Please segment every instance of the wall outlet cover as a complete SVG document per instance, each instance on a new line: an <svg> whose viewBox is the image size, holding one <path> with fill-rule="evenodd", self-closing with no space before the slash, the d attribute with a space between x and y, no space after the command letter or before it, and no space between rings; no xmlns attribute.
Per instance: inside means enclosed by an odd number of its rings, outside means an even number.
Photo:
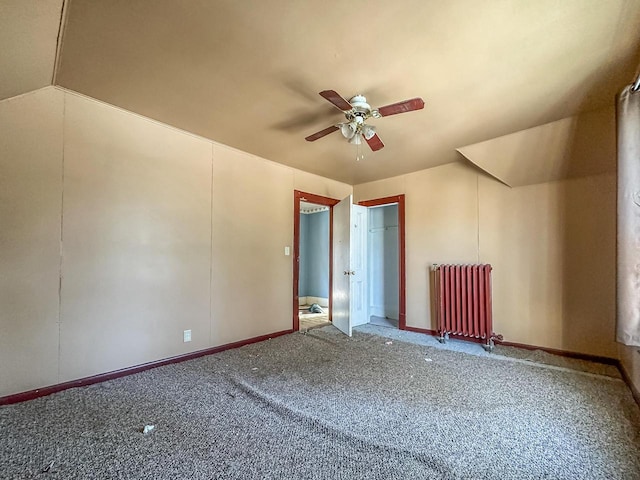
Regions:
<svg viewBox="0 0 640 480"><path fill-rule="evenodd" d="M183 335L183 342L190 342L191 340L191 330L184 330Z"/></svg>

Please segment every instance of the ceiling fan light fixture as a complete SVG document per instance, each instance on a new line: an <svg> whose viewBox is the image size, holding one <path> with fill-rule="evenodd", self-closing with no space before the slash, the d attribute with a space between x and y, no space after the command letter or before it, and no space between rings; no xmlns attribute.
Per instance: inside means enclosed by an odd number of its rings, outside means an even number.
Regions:
<svg viewBox="0 0 640 480"><path fill-rule="evenodd" d="M349 143L355 145L361 145L362 143L362 138L361 134L355 134L349 139Z"/></svg>
<svg viewBox="0 0 640 480"><path fill-rule="evenodd" d="M341 132L343 136L347 139L352 139L354 136L356 132L357 127L356 126L353 122L348 122L350 123L342 123L340 126Z"/></svg>
<svg viewBox="0 0 640 480"><path fill-rule="evenodd" d="M375 134L376 130L374 126L364 124L362 128L362 134L366 140L370 140Z"/></svg>

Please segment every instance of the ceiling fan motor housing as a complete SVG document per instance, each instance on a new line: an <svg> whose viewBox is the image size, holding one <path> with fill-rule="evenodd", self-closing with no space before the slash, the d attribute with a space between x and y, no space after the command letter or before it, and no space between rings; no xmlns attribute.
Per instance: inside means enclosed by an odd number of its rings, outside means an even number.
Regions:
<svg viewBox="0 0 640 480"><path fill-rule="evenodd" d="M356 95L350 99L349 102L355 111L365 113L370 113L371 109L370 105L366 102L366 98L362 95Z"/></svg>
<svg viewBox="0 0 640 480"><path fill-rule="evenodd" d="M377 110L372 109L370 105L366 102L366 97L362 95L354 95L349 101L352 107L350 111L346 113L347 118L350 122L355 119L360 123L356 118L361 118L363 121L371 117L379 118L380 116Z"/></svg>
<svg viewBox="0 0 640 480"><path fill-rule="evenodd" d="M375 132L375 128L365 125L364 121L372 116L372 111L370 105L366 102L366 98L362 95L357 95L352 97L349 102L352 107L352 109L344 113L348 123L336 125L341 129L342 135L352 143L360 144L359 135L363 134L366 126L366 136L368 140Z"/></svg>

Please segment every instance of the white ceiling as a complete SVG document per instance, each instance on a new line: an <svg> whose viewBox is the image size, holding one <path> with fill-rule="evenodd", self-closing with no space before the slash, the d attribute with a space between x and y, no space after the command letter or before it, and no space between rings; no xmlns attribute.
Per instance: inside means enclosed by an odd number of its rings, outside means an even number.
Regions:
<svg viewBox="0 0 640 480"><path fill-rule="evenodd" d="M56 84L254 154L307 171L352 184L398 175L462 159L457 149L586 112L612 106L615 94L633 79L640 60L640 0L494 0L485 3L472 0L431 1L427 0L322 0L220 0L204 2L194 0L114 1L67 0L67 17ZM61 0L0 1L0 40L12 50L0 49L0 94L4 97L42 85L54 66L57 35L52 33L60 19ZM362 92L375 107L421 95L427 103L424 110L373 120L386 147L357 163L355 150L337 132L310 144L303 138L344 118L317 93L332 88L347 98ZM22 64L40 67L32 72Z"/></svg>

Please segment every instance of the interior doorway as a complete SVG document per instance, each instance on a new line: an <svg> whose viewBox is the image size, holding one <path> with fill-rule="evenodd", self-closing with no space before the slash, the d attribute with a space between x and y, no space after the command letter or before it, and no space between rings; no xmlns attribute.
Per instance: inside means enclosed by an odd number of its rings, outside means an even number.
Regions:
<svg viewBox="0 0 640 480"><path fill-rule="evenodd" d="M386 205L368 207L368 230L367 235L368 269L368 303L369 323L387 327L398 328L399 324L399 246L398 207L396 203Z"/></svg>
<svg viewBox="0 0 640 480"><path fill-rule="evenodd" d="M299 275L298 285L300 330L305 331L315 327L326 325L329 321L329 264L330 260L329 251L330 236L329 227L329 207L301 200L300 205Z"/></svg>
<svg viewBox="0 0 640 480"><path fill-rule="evenodd" d="M370 208L389 206L394 207L371 214L373 215L387 215L387 219L393 222L385 226L392 226L391 232L397 231L396 238L397 247L386 253L386 258L381 261L389 263L396 257L396 263L397 275L393 274L397 288L389 284L384 292L384 297L390 300L395 295L398 302L390 301L383 305L383 315L379 315L373 304L367 300L367 317L370 324L372 313L386 320L396 320L388 317L397 317L397 324L394 322L389 325L402 330L406 330L406 289L405 230L405 195L400 195L387 197L359 202L359 205ZM301 206L309 204L328 207L329 223L329 254L327 259L329 266L328 299L328 320L333 321L333 303L334 247L333 243L334 233L334 207L338 204L339 200L295 190L294 195L294 244L293 279L293 303L292 307L293 319L293 331L300 331L300 292L301 283L300 275L301 247L300 243L301 233ZM397 315L394 313L397 304Z"/></svg>
<svg viewBox="0 0 640 480"><path fill-rule="evenodd" d="M333 225L333 207L339 201L330 198L299 191L294 191L294 251L293 274L293 331L307 330L316 326L326 325L332 318L332 285L333 273L332 269L333 247L332 241Z"/></svg>
<svg viewBox="0 0 640 480"><path fill-rule="evenodd" d="M369 323L406 330L406 287L405 232L405 195L400 195L359 202L359 204L369 208L368 263Z"/></svg>

